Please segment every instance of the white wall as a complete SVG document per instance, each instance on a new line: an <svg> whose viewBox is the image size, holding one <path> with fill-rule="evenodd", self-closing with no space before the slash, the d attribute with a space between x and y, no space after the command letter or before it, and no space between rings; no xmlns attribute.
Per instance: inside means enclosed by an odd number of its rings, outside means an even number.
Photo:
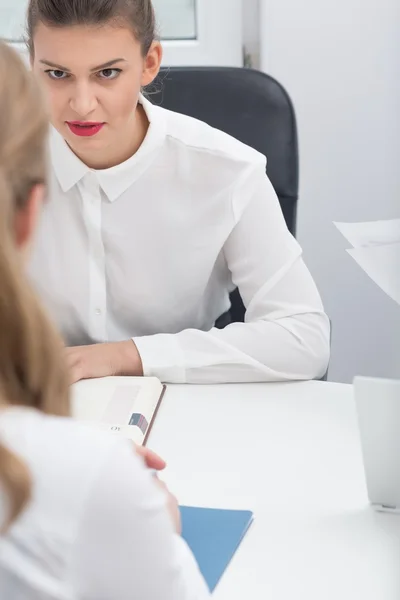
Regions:
<svg viewBox="0 0 400 600"><path fill-rule="evenodd" d="M251 66L254 68L259 68L260 64L260 36L261 32L260 21L260 15L261 9L260 0L242 0L243 42L247 53L251 59Z"/></svg>
<svg viewBox="0 0 400 600"><path fill-rule="evenodd" d="M396 0L261 0L261 62L263 69L276 78L286 87L294 102L299 124L301 168L301 196L299 206L298 238L304 249L305 258L320 288L327 310L333 321L332 357L330 379L338 381L350 381L354 374L400 377L400 308L373 284L344 251L348 245L332 225L333 220L349 221L386 219L400 217L400 1Z"/></svg>

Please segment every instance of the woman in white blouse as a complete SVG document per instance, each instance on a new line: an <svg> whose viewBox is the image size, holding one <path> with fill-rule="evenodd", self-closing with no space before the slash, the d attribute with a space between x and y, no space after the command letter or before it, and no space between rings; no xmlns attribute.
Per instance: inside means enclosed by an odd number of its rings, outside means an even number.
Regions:
<svg viewBox="0 0 400 600"><path fill-rule="evenodd" d="M0 599L9 600L205 600L209 594L192 555L180 536L177 504L152 474L127 440L76 423L69 418L68 379L64 362L62 343L44 315L23 271L23 256L30 242L41 203L45 173L45 141L48 133L47 120L36 84L14 51L0 42L0 458ZM144 452L148 467L162 469L162 460Z"/></svg>
<svg viewBox="0 0 400 600"><path fill-rule="evenodd" d="M28 11L28 40L33 70L48 94L52 125L50 145L52 167L49 197L37 239L30 271L65 340L73 380L113 374L154 375L165 381L197 383L306 379L322 377L327 367L329 352L329 324L315 285L301 257L301 249L287 229L275 193L265 173L265 156L197 120L152 105L141 93L159 72L162 51L155 35L154 11L150 0L31 0ZM221 331L213 323L229 308L229 293L237 286L246 307L246 322L231 324Z"/></svg>

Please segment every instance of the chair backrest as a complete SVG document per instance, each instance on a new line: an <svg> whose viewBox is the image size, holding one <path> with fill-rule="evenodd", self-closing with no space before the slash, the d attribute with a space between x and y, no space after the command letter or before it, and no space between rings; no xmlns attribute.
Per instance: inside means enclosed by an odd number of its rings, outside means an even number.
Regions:
<svg viewBox="0 0 400 600"><path fill-rule="evenodd" d="M290 98L282 86L275 80L269 76L256 70L224 67L176 67L163 68L149 96L151 101L168 109L197 118L229 134L265 155L268 159L267 173L277 193L287 225L290 231L295 235L298 192L298 146L295 114ZM232 306L230 313L230 321L243 321L245 309L237 291L231 296Z"/></svg>

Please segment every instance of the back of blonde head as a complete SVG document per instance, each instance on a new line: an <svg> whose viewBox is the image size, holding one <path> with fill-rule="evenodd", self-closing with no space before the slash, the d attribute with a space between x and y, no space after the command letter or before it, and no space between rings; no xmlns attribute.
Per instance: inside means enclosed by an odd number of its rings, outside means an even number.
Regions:
<svg viewBox="0 0 400 600"><path fill-rule="evenodd" d="M22 261L15 240L14 222L17 211L24 209L33 186L45 181L46 160L45 153L47 130L47 117L38 87L18 56L12 49L0 42L0 410L6 409L8 405L20 405L35 408L54 415L67 415L69 410L67 380L62 360L61 341L44 314L24 272ZM7 522L0 524L4 529L18 516L28 501L30 492L30 477L26 466L2 444L0 439L0 485L7 493L9 509Z"/></svg>

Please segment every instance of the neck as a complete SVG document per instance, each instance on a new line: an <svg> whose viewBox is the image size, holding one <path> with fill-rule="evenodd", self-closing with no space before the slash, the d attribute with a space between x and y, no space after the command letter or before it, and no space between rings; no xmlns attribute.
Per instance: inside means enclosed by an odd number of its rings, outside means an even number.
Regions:
<svg viewBox="0 0 400 600"><path fill-rule="evenodd" d="M108 169L124 162L133 156L138 150L142 144L146 136L148 130L149 124L146 114L141 104L138 104L135 112L133 126L133 134L130 128L125 131L109 146L103 150L96 152L76 152L72 147L71 149L78 157L80 160L90 168L96 170Z"/></svg>

